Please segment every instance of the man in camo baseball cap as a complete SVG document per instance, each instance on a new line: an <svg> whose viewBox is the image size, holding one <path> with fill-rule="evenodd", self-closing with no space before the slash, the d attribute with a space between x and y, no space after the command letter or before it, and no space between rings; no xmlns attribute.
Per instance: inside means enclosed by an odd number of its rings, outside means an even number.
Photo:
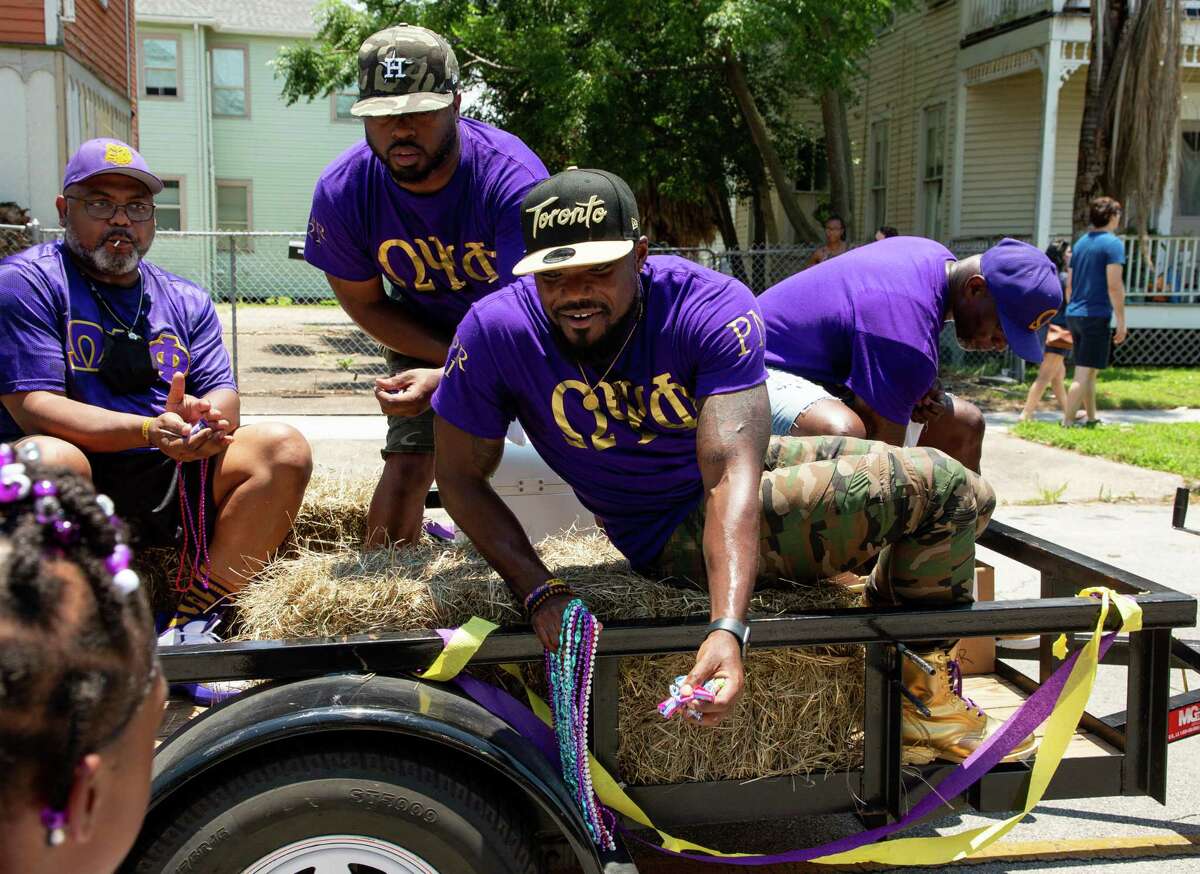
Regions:
<svg viewBox="0 0 1200 874"><path fill-rule="evenodd" d="M402 24L374 33L361 46L358 54L359 76L359 98L350 111L358 117L384 116L437 110L451 105L459 88L459 66L453 50L442 36L423 27Z"/></svg>

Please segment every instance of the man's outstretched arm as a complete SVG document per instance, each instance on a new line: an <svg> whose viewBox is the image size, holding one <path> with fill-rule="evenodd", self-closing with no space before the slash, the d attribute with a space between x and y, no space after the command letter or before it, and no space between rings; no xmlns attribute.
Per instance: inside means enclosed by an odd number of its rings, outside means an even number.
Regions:
<svg viewBox="0 0 1200 874"><path fill-rule="evenodd" d="M762 509L760 493L764 459L770 434L770 410L765 384L746 390L704 398L698 419L697 454L705 492L706 504L703 547L711 604L711 619L729 618L744 621L758 572L759 536ZM726 685L713 703L701 706L704 724L716 724L731 711L742 691L744 676L739 642L732 634L722 631L711 633L698 650L696 662L686 681L693 686L714 678L724 679Z"/></svg>
<svg viewBox="0 0 1200 874"><path fill-rule="evenodd" d="M502 457L504 440L479 438L462 430L439 416L435 418L436 466L436 482L443 505L457 524L465 531L477 549L506 582L520 601L552 576L538 556L516 517L492 488L489 479L497 468ZM552 651L557 649L563 611L569 599L559 597L549 600L533 618L533 626L544 646Z"/></svg>

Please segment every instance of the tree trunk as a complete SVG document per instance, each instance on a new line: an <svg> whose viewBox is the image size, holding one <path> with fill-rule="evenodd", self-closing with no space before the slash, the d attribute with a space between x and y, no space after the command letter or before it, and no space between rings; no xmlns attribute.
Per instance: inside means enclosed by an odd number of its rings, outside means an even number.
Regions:
<svg viewBox="0 0 1200 874"><path fill-rule="evenodd" d="M1089 202L1100 195L1120 196L1111 187L1107 172L1109 164L1111 140L1109 102L1115 90L1115 82L1120 73L1118 48L1123 38L1128 36L1125 25L1128 18L1125 0L1092 0L1092 31L1091 50L1080 131L1073 209L1073 230L1077 235L1089 227Z"/></svg>
<svg viewBox="0 0 1200 874"><path fill-rule="evenodd" d="M754 143L762 159L770 179L781 201L789 220L799 237L810 242L820 242L823 237L819 229L803 213L793 191L793 181L788 177L746 80L743 64L728 52L724 63L727 80L749 129Z"/></svg>
<svg viewBox="0 0 1200 874"><path fill-rule="evenodd" d="M845 228L844 240L854 239L853 192L853 177L852 158L845 101L841 92L834 89L827 89L821 96L821 103L830 187L831 210L842 218ZM863 229L858 236L865 238L869 235L869 229Z"/></svg>
<svg viewBox="0 0 1200 874"><path fill-rule="evenodd" d="M756 295L761 293L766 289L765 272L765 257L762 251L765 247L766 241L763 196L762 192L768 189L761 180L755 186L751 201L753 219L751 253L751 279L749 286Z"/></svg>
<svg viewBox="0 0 1200 874"><path fill-rule="evenodd" d="M716 219L716 224L726 250L731 253L739 251L741 247L738 238L736 225L729 204L729 194L723 178L715 182L710 181L706 187L706 194L712 214ZM740 253L726 256L729 271L733 276L744 284L749 285L745 264Z"/></svg>

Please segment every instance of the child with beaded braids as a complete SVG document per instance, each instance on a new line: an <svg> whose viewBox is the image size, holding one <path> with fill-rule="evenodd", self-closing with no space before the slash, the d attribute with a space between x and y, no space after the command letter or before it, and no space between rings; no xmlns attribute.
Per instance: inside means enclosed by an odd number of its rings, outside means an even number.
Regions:
<svg viewBox="0 0 1200 874"><path fill-rule="evenodd" d="M155 650L156 641L146 597L130 564L123 523L114 515L112 503L78 476L40 465L36 447L0 446L0 872L112 874L132 844L146 809L153 747L166 692Z"/></svg>

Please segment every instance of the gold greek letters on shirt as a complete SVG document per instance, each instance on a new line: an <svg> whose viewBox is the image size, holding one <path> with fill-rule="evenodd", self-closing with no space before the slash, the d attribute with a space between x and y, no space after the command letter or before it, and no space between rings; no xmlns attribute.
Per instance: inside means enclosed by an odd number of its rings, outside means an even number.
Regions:
<svg viewBox="0 0 1200 874"><path fill-rule="evenodd" d="M673 381L669 373L662 373L652 380L655 387L648 403L644 400L645 386L635 386L628 380L599 383L593 391L604 400L593 410L588 410L583 400L594 393L587 383L577 379L566 379L555 386L551 396L551 407L554 418L569 445L577 448L603 451L617 444L616 438L610 430L610 420L623 423L637 436L639 445L648 444L658 436L656 432L644 427L648 415L658 426L671 430L695 429L697 425L695 406L686 388ZM570 425L566 412L568 403L592 414L595 425L592 435L587 439Z"/></svg>
<svg viewBox="0 0 1200 874"><path fill-rule="evenodd" d="M765 326L757 311L751 309L746 315L738 317L726 325L734 334L740 346L739 357L750 354L752 346L758 348L765 348ZM746 344L748 339L757 332L757 340L751 340L751 345Z"/></svg>
<svg viewBox="0 0 1200 874"><path fill-rule="evenodd" d="M474 242L464 244L465 253L462 260L463 269L468 277L476 281L492 283L497 281L499 277L489 258L495 260L497 251L484 249L484 243Z"/></svg>
<svg viewBox="0 0 1200 874"><path fill-rule="evenodd" d="M466 371L466 363L469 357L467 351L462 345L456 336L452 342L448 351L447 362L444 368L444 375L447 377L451 376L456 366L462 373Z"/></svg>
<svg viewBox="0 0 1200 874"><path fill-rule="evenodd" d="M398 249L408 256L413 272L413 289L424 292L435 292L436 287L428 271L441 271L445 276L452 291L460 291L468 284L460 277L454 256L455 244L445 245L436 235L427 238L418 238L411 242L401 239L388 239L381 243L377 251L377 260L382 270L394 284L401 288L407 288L408 284L400 277L390 261L393 249ZM486 248L483 242L469 242L463 244L463 254L461 260L461 270L468 278L477 282L493 283L498 281L499 276L494 266L496 252Z"/></svg>

